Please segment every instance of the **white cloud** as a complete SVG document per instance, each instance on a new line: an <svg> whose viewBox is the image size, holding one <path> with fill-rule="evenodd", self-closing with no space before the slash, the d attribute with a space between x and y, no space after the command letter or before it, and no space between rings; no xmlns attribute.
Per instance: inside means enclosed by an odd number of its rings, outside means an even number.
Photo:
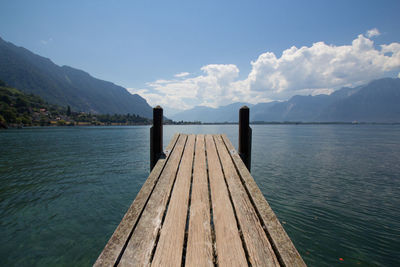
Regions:
<svg viewBox="0 0 400 267"><path fill-rule="evenodd" d="M315 95L319 95L323 94L328 95L334 92L334 90L332 89L316 89L311 93L314 97Z"/></svg>
<svg viewBox="0 0 400 267"><path fill-rule="evenodd" d="M230 85L234 82L238 75L239 71L235 65L211 64L201 68L204 74L196 77L176 80L159 80L145 84L150 88L145 91L138 91L139 94L147 99L152 103L154 101L159 101L159 104L179 109L186 109L196 105L217 106L221 104L230 103L231 99L232 99Z"/></svg>
<svg viewBox="0 0 400 267"><path fill-rule="evenodd" d="M292 48L285 50L280 58L269 52L260 55L258 59L252 63L252 69L247 79L248 85L251 92L263 92L263 95L275 99L286 99L296 94L303 94L308 93L313 94L313 90L330 89L337 89L343 86L352 86L364 83L374 79L382 77L385 73L400 68L400 43L394 43L387 45L382 45L379 50L374 47L374 42L360 34L350 45L336 46L332 45L328 45L322 42L315 43L310 47Z"/></svg>
<svg viewBox="0 0 400 267"><path fill-rule="evenodd" d="M175 95L171 95L167 96L153 91L148 89L143 89L127 88L128 91L133 94L137 94L141 96L147 100L150 106L155 107L156 105L160 105L164 107L169 106L177 106L181 108L182 109L186 109L190 107L191 106L186 105L179 96Z"/></svg>
<svg viewBox="0 0 400 267"><path fill-rule="evenodd" d="M246 79L238 80L239 71L238 66L231 64L212 64L201 67L203 74L195 77L180 76L179 79L159 80L147 84L147 89L136 91L148 100L152 105L159 104L173 108L184 109L190 108L196 105L217 106L239 101L243 101L252 103L267 102L274 100L286 100L295 94L304 95L327 94L344 86L355 86L383 76L387 73L400 70L400 43L393 43L376 46L370 38L360 34L351 44L339 46L325 44L324 42L318 42L309 47L305 46L298 48L294 46L284 51L280 57L271 52L266 52L260 55L255 61L251 62L252 68ZM371 37L379 34L378 29L371 29L366 35Z"/></svg>
<svg viewBox="0 0 400 267"><path fill-rule="evenodd" d="M51 37L46 40L40 40L40 43L43 45L47 45L51 43L52 41L53 43L53 38Z"/></svg>
<svg viewBox="0 0 400 267"><path fill-rule="evenodd" d="M374 36L379 36L380 34L379 30L377 28L373 28L373 29L367 31L366 36L369 38L376 37Z"/></svg>
<svg viewBox="0 0 400 267"><path fill-rule="evenodd" d="M182 73L175 74L174 77L180 78L185 77L191 74L188 72L180 72Z"/></svg>

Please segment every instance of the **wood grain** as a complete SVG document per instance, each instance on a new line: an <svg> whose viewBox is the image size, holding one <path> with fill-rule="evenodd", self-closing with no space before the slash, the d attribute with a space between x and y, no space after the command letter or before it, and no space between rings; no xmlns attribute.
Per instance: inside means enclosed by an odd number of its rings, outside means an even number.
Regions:
<svg viewBox="0 0 400 267"><path fill-rule="evenodd" d="M103 250L94 264L94 266L114 266L117 262L118 258L122 252L122 251L130 236L134 226L138 220L141 213L154 187L157 182L164 167L170 156L170 152L174 147L179 136L179 134L175 134L166 149L165 158L159 159L157 163L129 208L118 226L111 237Z"/></svg>
<svg viewBox="0 0 400 267"><path fill-rule="evenodd" d="M213 266L215 263L220 266L292 266L306 266L303 260L272 210L243 162L226 135L194 135L176 134L166 148L165 157L159 160L124 217L93 266L181 266L183 258L185 266ZM182 256L184 247L185 230L187 230L186 258ZM213 245L215 246L216 262L213 262ZM189 216L188 229L186 229L187 214ZM192 195L190 197L190 186L192 186ZM211 233L215 233L214 241ZM190 183L193 175L192 185Z"/></svg>
<svg viewBox="0 0 400 267"><path fill-rule="evenodd" d="M151 266L180 266L181 264L184 239L187 214L189 197L190 185L191 180L195 141L195 135L190 135L187 141L177 175L164 223L162 227L159 240Z"/></svg>
<svg viewBox="0 0 400 267"><path fill-rule="evenodd" d="M208 190L207 171L205 152L205 148L204 135L197 135L196 140L196 144L194 164L193 175L192 191L189 223L188 236L185 265L188 266L213 266L212 241L211 233L210 216L209 194Z"/></svg>
<svg viewBox="0 0 400 267"><path fill-rule="evenodd" d="M279 263L269 242L266 234L263 229L255 210L247 194L237 173L229 153L226 148L222 140L220 135L214 135L214 138L228 186L232 199L241 230L246 246L249 257L249 260L252 266L279 266Z"/></svg>
<svg viewBox="0 0 400 267"><path fill-rule="evenodd" d="M221 266L248 266L245 254L239 234L235 217L228 193L223 174L212 135L206 135L207 164L208 164L212 203L214 224L216 240L216 247L218 263Z"/></svg>
<svg viewBox="0 0 400 267"><path fill-rule="evenodd" d="M246 187L250 197L255 205L256 209L260 215L263 226L264 226L269 234L275 251L281 264L285 266L306 266L303 260L287 234L283 228L275 214L261 192L254 180L226 135L222 135L225 144L230 153L234 163L243 182Z"/></svg>
<svg viewBox="0 0 400 267"><path fill-rule="evenodd" d="M148 266L150 263L151 256L162 221L162 219L170 194L172 186L174 182L180 161L187 137L186 135L180 135L176 144L153 192L133 233L132 237L129 241L120 261L118 266Z"/></svg>

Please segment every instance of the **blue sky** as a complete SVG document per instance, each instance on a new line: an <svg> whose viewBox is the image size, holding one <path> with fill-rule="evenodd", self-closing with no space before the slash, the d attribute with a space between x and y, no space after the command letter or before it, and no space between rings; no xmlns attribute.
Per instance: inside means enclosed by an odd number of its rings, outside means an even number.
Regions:
<svg viewBox="0 0 400 267"><path fill-rule="evenodd" d="M48 58L59 65L67 65L87 71L94 77L114 82L144 96L153 105L159 103L167 107L177 109L189 108L198 105L218 106L241 100L256 102L286 99L295 94L328 93L344 85L356 85L381 76L397 76L400 69L400 53L396 44L400 43L400 1L323 1L121 1L37 1L1 0L0 5L0 37ZM333 70L323 59L333 62L340 61ZM370 56L367 61L360 60L363 54ZM309 73L314 69L319 71L318 75ZM368 64L373 62L370 67L357 68ZM358 68L354 75L348 71ZM294 46L301 51L289 50ZM381 45L387 46L383 52ZM281 56L285 50L287 55Z"/></svg>

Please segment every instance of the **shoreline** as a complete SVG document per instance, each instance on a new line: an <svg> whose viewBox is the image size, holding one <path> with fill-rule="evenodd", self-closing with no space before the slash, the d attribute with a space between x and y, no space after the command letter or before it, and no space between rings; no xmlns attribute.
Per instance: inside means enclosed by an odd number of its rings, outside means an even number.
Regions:
<svg viewBox="0 0 400 267"><path fill-rule="evenodd" d="M354 123L356 122L251 122L250 125L400 125L400 122L360 122ZM33 128L40 128L44 127L51 128L56 128L60 127L64 128L81 127L105 127L120 126L118 127L125 126L151 126L151 124L124 124L120 123L104 124L89 124L91 123L83 124L84 123L76 125L31 125L27 126L21 125L9 125L5 128L0 128L0 130L14 129ZM185 125L239 125L235 122L231 122L201 123L184 122L182 123L169 123L163 124L167 126L172 125L176 125L180 126Z"/></svg>

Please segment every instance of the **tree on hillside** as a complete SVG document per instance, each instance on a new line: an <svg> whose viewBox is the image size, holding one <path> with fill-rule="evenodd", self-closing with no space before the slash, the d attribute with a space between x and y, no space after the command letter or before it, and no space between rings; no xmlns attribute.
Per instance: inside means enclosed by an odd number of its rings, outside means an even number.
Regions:
<svg viewBox="0 0 400 267"><path fill-rule="evenodd" d="M70 116L71 114L71 109L69 105L68 104L67 110L67 114L65 115Z"/></svg>
<svg viewBox="0 0 400 267"><path fill-rule="evenodd" d="M7 123L3 116L1 114L0 116L0 128L7 128Z"/></svg>

